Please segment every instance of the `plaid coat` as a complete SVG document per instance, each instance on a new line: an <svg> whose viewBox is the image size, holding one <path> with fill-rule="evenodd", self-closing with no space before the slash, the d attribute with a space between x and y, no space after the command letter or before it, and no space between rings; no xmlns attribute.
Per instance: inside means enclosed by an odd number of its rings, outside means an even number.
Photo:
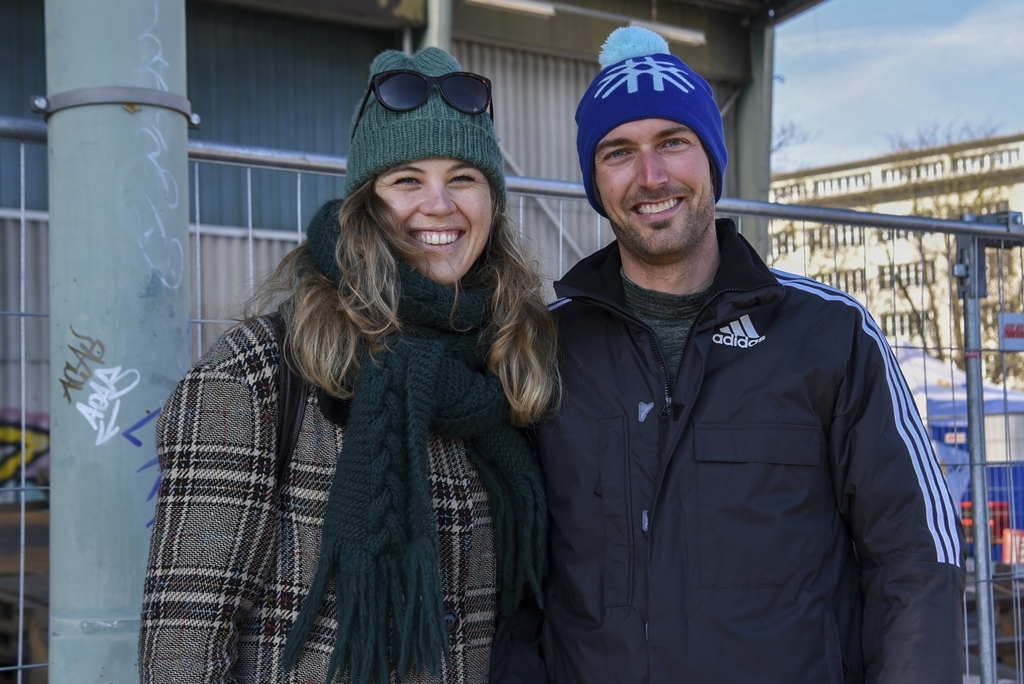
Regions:
<svg viewBox="0 0 1024 684"><path fill-rule="evenodd" d="M311 387L296 446L280 484L276 480L277 371L279 352L270 321L262 317L232 329L192 368L169 398L156 424L162 477L146 577L139 648L140 679L142 683L324 684L336 629L333 582L329 587L299 663L284 673L280 663L285 640L307 594L318 563L323 516L345 430L336 401ZM439 565L452 657L438 676L405 677L405 681L465 684L487 682L496 610L496 589L492 528L486 492L460 441L433 436L430 443L429 474L441 551ZM335 682L348 682L347 674L339 674Z"/></svg>

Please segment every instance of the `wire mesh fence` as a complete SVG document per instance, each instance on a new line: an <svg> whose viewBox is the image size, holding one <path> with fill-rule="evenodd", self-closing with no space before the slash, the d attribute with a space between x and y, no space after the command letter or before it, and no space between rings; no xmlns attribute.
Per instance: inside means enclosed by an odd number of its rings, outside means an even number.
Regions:
<svg viewBox="0 0 1024 684"><path fill-rule="evenodd" d="M28 210L27 160L38 157L38 145L5 143L6 169L17 168L18 207L0 210L0 289L0 311L2 350L0 357L0 557L0 680L38 684L47 680L48 566L48 475L49 457L47 296L47 250L44 212ZM14 165L8 157L15 156Z"/></svg>
<svg viewBox="0 0 1024 684"><path fill-rule="evenodd" d="M963 304L958 293L957 236L965 227L934 221L912 224L854 212L828 211L725 199L719 205L719 215L734 217L741 231L753 235L768 221L767 263L775 269L805 275L848 292L866 305L889 339L923 416L951 492L960 506L970 544L974 509L970 480ZM2 357L0 361L0 586L0 681L45 682L48 596L48 409L51 391L59 391L60 369L48 364L47 213L25 207L25 149L37 143L21 142L0 150L19 150L21 206L0 209ZM206 145L191 147L189 168L192 355L195 360L241 316L242 306L258 283L303 239L305 224L323 201L343 195L344 160ZM973 565L965 604L968 677L977 676L979 641L993 634L1000 680L1024 682L1024 356L1004 347L999 334L1005 314L1024 310L1024 254L1018 236L1007 235L1004 242L988 242L989 296L982 301L982 318L988 525L992 539L990 576L979 578L993 590L995 611L991 626L977 625ZM527 240L549 285L581 258L615 239L610 225L588 206L581 185L540 179L510 178L507 212ZM210 193L217 193L217 203L203 201ZM206 205L219 207L204 215Z"/></svg>
<svg viewBox="0 0 1024 684"><path fill-rule="evenodd" d="M994 241L987 250L989 298L982 303L982 360L985 414L984 425L991 568L986 578L975 575L974 504L970 484L967 378L963 369L968 355L964 334L965 314L955 270L957 262L957 237L953 232L918 231L851 224L824 224L806 221L777 220L772 224L769 263L777 269L800 273L848 291L866 305L887 336L918 405L955 502L959 504L967 538L969 579L965 601L967 681L979 681L978 649L981 638L976 609L977 581L990 584L994 600L992 635L995 641L997 682L1023 682L1021 592L1024 566L1018 536L1024 534L1024 375L1021 352L1004 349L1000 340L1000 315L1024 310L1023 282L1024 254L1018 241Z"/></svg>

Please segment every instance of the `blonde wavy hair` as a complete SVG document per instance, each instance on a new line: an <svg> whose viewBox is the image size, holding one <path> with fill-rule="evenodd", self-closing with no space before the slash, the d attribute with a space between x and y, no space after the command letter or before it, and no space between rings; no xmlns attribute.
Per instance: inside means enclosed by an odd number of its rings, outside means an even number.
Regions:
<svg viewBox="0 0 1024 684"><path fill-rule="evenodd" d="M364 352L374 353L385 349L388 338L401 333L403 324L397 314L400 294L398 259L412 263L415 249L400 238L401 228L387 204L374 192L375 179L364 184L344 201L339 214L340 232L334 255L342 277L336 284L319 269L306 242L288 254L246 305L247 318L273 309L278 303L286 324L285 348L290 365L302 376L335 397L350 399ZM558 397L559 382L556 367L556 332L554 322L543 300L541 278L526 253L515 228L496 203L492 189L493 213L489 238L481 257L456 286L493 288L491 321L483 333L490 370L500 379L511 408L510 422L521 427L537 421Z"/></svg>

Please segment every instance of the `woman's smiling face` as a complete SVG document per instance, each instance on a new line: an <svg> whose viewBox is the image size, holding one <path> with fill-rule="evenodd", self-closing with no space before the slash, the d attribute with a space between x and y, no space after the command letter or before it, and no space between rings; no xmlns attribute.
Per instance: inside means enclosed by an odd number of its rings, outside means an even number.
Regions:
<svg viewBox="0 0 1024 684"><path fill-rule="evenodd" d="M380 175L375 182L375 192L390 208L402 231L402 236L413 249L412 264L417 271L443 286L453 286L467 273L483 252L489 238L492 215L491 189L485 175L474 166L454 159L430 158L396 166Z"/></svg>

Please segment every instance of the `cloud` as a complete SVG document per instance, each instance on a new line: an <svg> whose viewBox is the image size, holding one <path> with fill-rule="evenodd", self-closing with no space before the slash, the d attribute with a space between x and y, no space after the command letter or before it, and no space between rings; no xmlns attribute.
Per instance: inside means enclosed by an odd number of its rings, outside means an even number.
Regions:
<svg viewBox="0 0 1024 684"><path fill-rule="evenodd" d="M888 25L815 30L779 31L776 47L776 70L787 79L775 87L775 120L791 120L812 135L812 142L789 152L790 168L831 164L888 153L892 135L912 136L916 130L936 124L943 126L951 122L996 123L1003 134L1024 130L1024 52L1018 43L1024 26L1024 4L1017 0L989 0L948 26Z"/></svg>

